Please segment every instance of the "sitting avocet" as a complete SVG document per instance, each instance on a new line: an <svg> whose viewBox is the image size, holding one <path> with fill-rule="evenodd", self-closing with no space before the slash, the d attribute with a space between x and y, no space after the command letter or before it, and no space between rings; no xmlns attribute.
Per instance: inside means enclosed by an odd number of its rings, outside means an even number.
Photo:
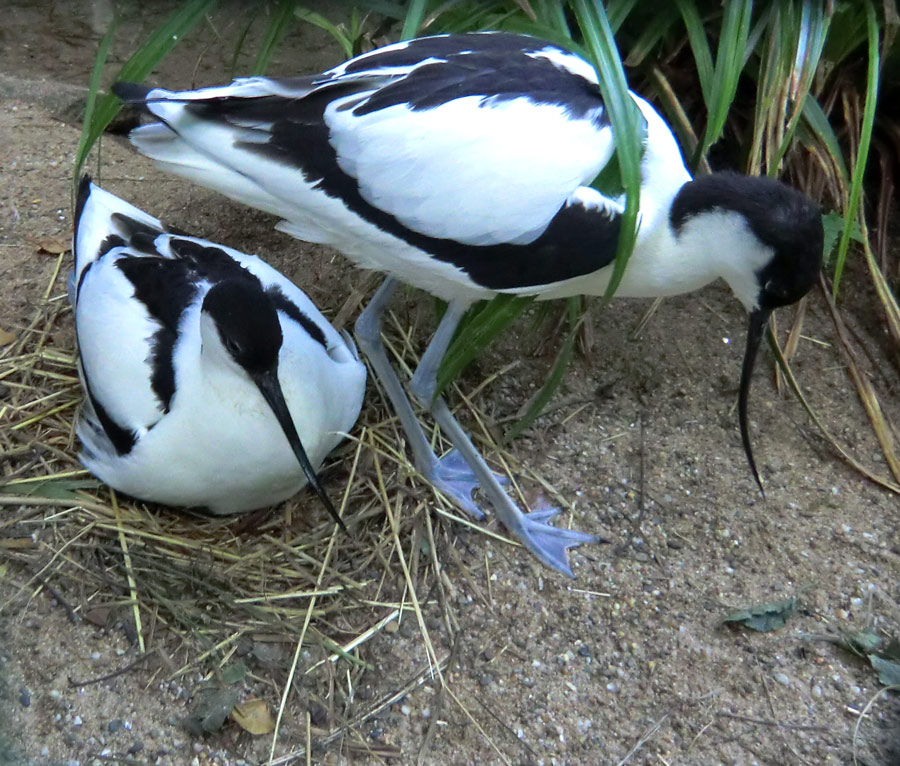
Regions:
<svg viewBox="0 0 900 766"><path fill-rule="evenodd" d="M344 525L316 476L317 467L353 426L360 411L367 376L351 339L335 331L301 290L257 257L195 237L168 233L158 220L95 185L85 175L78 191L74 240L75 269L70 279L85 401L77 429L83 448L79 459L98 478L118 490L138 498L177 506L202 506L217 514L237 513L280 503L309 483L337 522Z"/></svg>
<svg viewBox="0 0 900 766"><path fill-rule="evenodd" d="M509 498L440 397L434 398L436 372L462 315L473 302L504 293L550 298L604 293L612 271L624 201L590 186L613 156L615 140L592 65L564 49L532 37L498 32L416 38L364 54L319 75L282 79L256 77L194 91L171 91L119 82L113 89L124 101L141 106L159 121L132 131L133 144L163 168L283 219L276 227L302 240L332 245L360 265L390 275L356 323L357 337L404 425L419 471L463 508L480 517L470 491L480 485L505 526L545 563L571 575L566 549L594 537L546 523L555 510L522 512ZM740 394L740 422L746 454L758 482L747 431L746 400L758 345L772 309L798 301L812 286L821 264L823 233L818 207L803 194L772 180L720 172L692 181L670 129L645 99L632 95L646 123L640 197L640 230L618 296L667 296L696 289L723 277L751 315ZM380 342L380 318L399 280L449 301L449 307L411 382L411 391L430 412L457 449L441 461L433 454Z"/></svg>

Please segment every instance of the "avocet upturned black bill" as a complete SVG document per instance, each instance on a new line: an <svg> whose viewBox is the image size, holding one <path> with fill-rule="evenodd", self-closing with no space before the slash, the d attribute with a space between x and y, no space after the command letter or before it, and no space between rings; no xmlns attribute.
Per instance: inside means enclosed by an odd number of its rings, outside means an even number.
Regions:
<svg viewBox="0 0 900 766"><path fill-rule="evenodd" d="M216 514L239 513L280 503L309 483L337 523L344 524L319 482L315 470L355 423L361 408L367 374L351 339L335 330L300 289L257 257L195 237L168 232L158 220L95 185L85 175L78 192L74 240L75 268L70 278L70 295L74 308L85 402L77 425L83 464L107 485L137 498L177 506L201 506Z"/></svg>

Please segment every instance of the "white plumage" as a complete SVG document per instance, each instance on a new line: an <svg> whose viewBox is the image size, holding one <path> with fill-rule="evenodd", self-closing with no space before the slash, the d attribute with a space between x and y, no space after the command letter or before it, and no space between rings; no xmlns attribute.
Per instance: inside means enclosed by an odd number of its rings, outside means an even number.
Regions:
<svg viewBox="0 0 900 766"><path fill-rule="evenodd" d="M299 461L288 431L294 428L313 472L357 420L365 387L365 369L350 338L335 331L301 290L259 258L198 238L167 233L158 220L84 179L80 189L74 242L75 270L70 278L86 403L78 423L82 463L101 480L131 496L177 506L202 506L217 514L242 512L275 504L297 493L311 478ZM279 388L287 409L277 415L268 399ZM277 383L264 393L259 382L264 379ZM216 295L234 302L229 306L216 305Z"/></svg>

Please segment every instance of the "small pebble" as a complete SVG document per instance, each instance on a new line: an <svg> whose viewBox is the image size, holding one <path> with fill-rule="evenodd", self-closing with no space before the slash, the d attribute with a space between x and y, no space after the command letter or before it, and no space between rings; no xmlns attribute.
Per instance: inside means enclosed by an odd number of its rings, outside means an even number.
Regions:
<svg viewBox="0 0 900 766"><path fill-rule="evenodd" d="M786 687L790 686L791 681L789 677L784 673L779 672L775 674L774 679L780 684Z"/></svg>
<svg viewBox="0 0 900 766"><path fill-rule="evenodd" d="M131 746L127 751L127 755L135 755L139 753L144 750L144 745L142 741L138 741L131 745Z"/></svg>
<svg viewBox="0 0 900 766"><path fill-rule="evenodd" d="M310 720L312 724L320 728L324 728L327 727L328 721L328 713L326 708L319 702L315 700L310 700L308 707L308 711L310 715Z"/></svg>
<svg viewBox="0 0 900 766"><path fill-rule="evenodd" d="M80 716L76 715L73 720L73 722L72 722L74 726L81 726L83 723L82 719Z"/></svg>
<svg viewBox="0 0 900 766"><path fill-rule="evenodd" d="M578 648L577 652L579 656L584 657L591 657L591 648L587 645L583 645Z"/></svg>
<svg viewBox="0 0 900 766"><path fill-rule="evenodd" d="M119 719L114 719L108 722L107 728L108 732L113 733L119 731L122 727L122 721Z"/></svg>
<svg viewBox="0 0 900 766"><path fill-rule="evenodd" d="M31 694L28 689L23 687L20 691L19 699L20 703L23 707L30 707L31 701Z"/></svg>
<svg viewBox="0 0 900 766"><path fill-rule="evenodd" d="M667 547L674 550L678 550L684 548L684 543L677 539L667 539Z"/></svg>

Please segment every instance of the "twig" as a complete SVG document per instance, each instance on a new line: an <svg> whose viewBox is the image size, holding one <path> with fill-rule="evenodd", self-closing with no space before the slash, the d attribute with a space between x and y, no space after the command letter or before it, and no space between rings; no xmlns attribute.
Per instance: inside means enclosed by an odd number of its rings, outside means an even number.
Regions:
<svg viewBox="0 0 900 766"><path fill-rule="evenodd" d="M812 731L823 732L830 731L829 727L818 725L813 725L793 724L775 720L758 718L731 713L727 711L718 711L714 714L719 717L726 718L743 722L802 731Z"/></svg>
<svg viewBox="0 0 900 766"><path fill-rule="evenodd" d="M82 620L69 601L62 595L58 589L53 586L42 576L36 574L36 579L59 604L63 606L66 611L69 618L72 623L78 623Z"/></svg>
<svg viewBox="0 0 900 766"><path fill-rule="evenodd" d="M73 680L70 676L68 682L70 687L81 687L104 682L125 674L145 661L150 657L155 655L155 652L150 651L142 654L135 660L126 666L108 674L97 678L85 680Z"/></svg>
<svg viewBox="0 0 900 766"><path fill-rule="evenodd" d="M659 719L646 728L626 755L621 760L617 762L617 766L623 766L628 761L649 741L658 733L662 726L669 717L675 708L672 708Z"/></svg>

